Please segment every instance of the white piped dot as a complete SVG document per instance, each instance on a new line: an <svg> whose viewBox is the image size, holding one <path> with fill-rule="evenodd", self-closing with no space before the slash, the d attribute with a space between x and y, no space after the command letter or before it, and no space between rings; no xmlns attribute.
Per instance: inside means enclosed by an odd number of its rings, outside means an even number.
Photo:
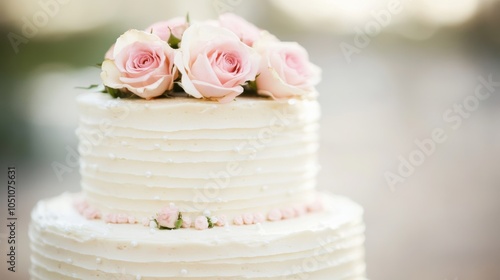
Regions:
<svg viewBox="0 0 500 280"><path fill-rule="evenodd" d="M221 197L217 197L216 200L216 202L221 203L223 201Z"/></svg>
<svg viewBox="0 0 500 280"><path fill-rule="evenodd" d="M157 225L155 221L151 221L149 222L149 226L153 231L157 226Z"/></svg>
<svg viewBox="0 0 500 280"><path fill-rule="evenodd" d="M204 210L203 213L203 215L207 217L211 215L211 214L210 210Z"/></svg>
<svg viewBox="0 0 500 280"><path fill-rule="evenodd" d="M157 195L152 198L155 200L160 200L160 196Z"/></svg>
<svg viewBox="0 0 500 280"><path fill-rule="evenodd" d="M150 105L149 104L145 104L144 107L145 109L149 109Z"/></svg>
<svg viewBox="0 0 500 280"><path fill-rule="evenodd" d="M147 171L145 174L147 178L153 177L152 176L152 172L151 171Z"/></svg>
<svg viewBox="0 0 500 280"><path fill-rule="evenodd" d="M154 148L156 149L160 149L160 144L154 144Z"/></svg>
<svg viewBox="0 0 500 280"><path fill-rule="evenodd" d="M76 273L72 273L72 276L73 278L77 278L78 277Z"/></svg>
<svg viewBox="0 0 500 280"><path fill-rule="evenodd" d="M171 202L169 204L170 209L171 208L175 208L175 203Z"/></svg>
<svg viewBox="0 0 500 280"><path fill-rule="evenodd" d="M297 102L297 100L295 99L290 99L289 101L288 99L288 104L291 105L295 105Z"/></svg>
<svg viewBox="0 0 500 280"><path fill-rule="evenodd" d="M268 190L269 187L266 185L265 185L261 187L261 190L264 191Z"/></svg>
<svg viewBox="0 0 500 280"><path fill-rule="evenodd" d="M181 275L185 276L186 274L187 276L188 272L186 269L181 269L180 274L181 272Z"/></svg>
<svg viewBox="0 0 500 280"><path fill-rule="evenodd" d="M134 240L132 241L130 242L132 243L130 243L132 247L137 247L138 246L138 242Z"/></svg>
<svg viewBox="0 0 500 280"><path fill-rule="evenodd" d="M65 261L70 264L74 262L73 261L71 258L69 258Z"/></svg>
<svg viewBox="0 0 500 280"><path fill-rule="evenodd" d="M97 264L101 264L102 262L101 258L96 258L96 262Z"/></svg>
<svg viewBox="0 0 500 280"><path fill-rule="evenodd" d="M128 144L129 143L125 141L121 141L121 145L123 146L127 146Z"/></svg>
<svg viewBox="0 0 500 280"><path fill-rule="evenodd" d="M108 155L111 160L117 159L116 158L115 154L111 153L108 154Z"/></svg>
<svg viewBox="0 0 500 280"><path fill-rule="evenodd" d="M155 234L156 233L156 229L154 228L150 228L150 234Z"/></svg>
<svg viewBox="0 0 500 280"><path fill-rule="evenodd" d="M261 173L262 171L262 167L258 167L258 169L257 167L255 171L258 173Z"/></svg>
<svg viewBox="0 0 500 280"><path fill-rule="evenodd" d="M136 279L135 277L136 280L141 280L142 278L142 276L140 275L136 275Z"/></svg>

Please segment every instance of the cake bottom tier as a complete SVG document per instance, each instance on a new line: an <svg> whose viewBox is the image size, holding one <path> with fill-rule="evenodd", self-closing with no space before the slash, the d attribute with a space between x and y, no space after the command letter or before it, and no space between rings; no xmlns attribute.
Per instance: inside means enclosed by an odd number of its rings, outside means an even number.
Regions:
<svg viewBox="0 0 500 280"><path fill-rule="evenodd" d="M163 230L153 229L137 224L107 224L101 220L86 220L72 206L73 196L68 193L52 199L39 202L33 211L29 234L31 242L32 256L31 279L180 279L310 279L314 280L363 279L365 272L363 243L364 238L363 209L347 198L323 194L324 211L308 214L298 218L252 225L217 227L200 231L195 229Z"/></svg>

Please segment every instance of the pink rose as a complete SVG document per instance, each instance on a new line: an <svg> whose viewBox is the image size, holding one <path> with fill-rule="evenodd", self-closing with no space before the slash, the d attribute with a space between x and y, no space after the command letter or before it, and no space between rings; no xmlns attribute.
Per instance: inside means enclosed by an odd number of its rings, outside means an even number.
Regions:
<svg viewBox="0 0 500 280"><path fill-rule="evenodd" d="M189 25L184 17L176 17L169 20L165 21L158 22L152 25L145 29L145 32L155 34L163 40L168 42L171 34L176 38L181 39L184 32L188 27Z"/></svg>
<svg viewBox="0 0 500 280"><path fill-rule="evenodd" d="M114 45L113 43L106 53L104 58L106 59L104 60L111 60L115 57L113 55L115 43Z"/></svg>
<svg viewBox="0 0 500 280"><path fill-rule="evenodd" d="M320 69L309 61L308 54L304 48L295 42L281 42L274 40L260 40L253 45L262 56L260 67L260 73L256 80L258 93L262 95L270 96L276 99L280 99L310 95L314 94L314 86L320 81Z"/></svg>
<svg viewBox="0 0 500 280"><path fill-rule="evenodd" d="M226 13L219 16L219 22L220 26L226 28L230 30L238 36L242 42L249 46L252 46L254 42L258 39L260 34L260 30L254 25L241 17L231 13Z"/></svg>
<svg viewBox="0 0 500 280"><path fill-rule="evenodd" d="M237 36L227 29L205 24L194 24L185 31L182 40L179 53L175 56L175 63L182 75L181 85L186 92L194 97L199 98L203 97L217 100L222 103L231 101L244 91L242 85L249 81L254 80L258 70L259 60L259 56L253 49L241 42Z"/></svg>
<svg viewBox="0 0 500 280"><path fill-rule="evenodd" d="M157 216L156 220L159 226L170 228L175 228L175 224L178 219L179 213L178 209L175 207L165 207L160 210L160 211L157 215Z"/></svg>
<svg viewBox="0 0 500 280"><path fill-rule="evenodd" d="M195 228L198 230L202 230L207 229L209 225L208 222L207 217L203 216L198 216L195 220Z"/></svg>
<svg viewBox="0 0 500 280"><path fill-rule="evenodd" d="M116 42L113 49L113 59L107 59L103 62L101 75L104 85L116 89L125 89L141 97L148 99L161 95L166 91L172 89L174 81L178 74L173 62L174 60L175 52L165 41L161 40L158 36L141 31L135 30L129 30L119 37Z"/></svg>

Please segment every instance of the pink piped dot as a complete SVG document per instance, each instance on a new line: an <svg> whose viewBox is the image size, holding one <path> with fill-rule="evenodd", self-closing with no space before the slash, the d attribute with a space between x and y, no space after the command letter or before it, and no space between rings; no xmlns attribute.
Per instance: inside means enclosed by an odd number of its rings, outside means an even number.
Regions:
<svg viewBox="0 0 500 280"><path fill-rule="evenodd" d="M254 216L253 215L249 213L245 213L243 216L243 220L244 224L248 225L253 224L254 220Z"/></svg>
<svg viewBox="0 0 500 280"><path fill-rule="evenodd" d="M130 224L134 224L138 221L137 220L134 216L129 216L128 219L128 223Z"/></svg>
<svg viewBox="0 0 500 280"><path fill-rule="evenodd" d="M259 213L255 213L254 216L254 223L261 223L265 221L265 217L262 213L258 212Z"/></svg>
<svg viewBox="0 0 500 280"><path fill-rule="evenodd" d="M118 214L116 217L116 222L120 224L127 223L128 223L128 217L124 214Z"/></svg>
<svg viewBox="0 0 500 280"><path fill-rule="evenodd" d="M270 211L267 216L267 219L271 221L277 221L282 219L282 214L280 210L278 209L274 209Z"/></svg>
<svg viewBox="0 0 500 280"><path fill-rule="evenodd" d="M236 216L235 218L234 216L233 223L235 225L243 225L244 223L242 216Z"/></svg>
<svg viewBox="0 0 500 280"><path fill-rule="evenodd" d="M285 208L281 209L282 217L284 219L288 219L293 218L295 213L293 209L294 208L289 207L287 208Z"/></svg>
<svg viewBox="0 0 500 280"><path fill-rule="evenodd" d="M297 216L298 217L303 215L307 213L307 207L304 205L297 205L293 207L294 213L295 211L295 216Z"/></svg>
<svg viewBox="0 0 500 280"><path fill-rule="evenodd" d="M105 222L110 223L117 223L117 216L114 214L110 213L106 215L105 218Z"/></svg>
<svg viewBox="0 0 500 280"><path fill-rule="evenodd" d="M221 216L217 216L217 222L214 224L217 226L224 226L226 225L226 221L227 219L226 215L219 215Z"/></svg>
<svg viewBox="0 0 500 280"><path fill-rule="evenodd" d="M322 202L319 199L314 202L309 204L308 203L307 210L309 212L317 212L323 210L323 206Z"/></svg>
<svg viewBox="0 0 500 280"><path fill-rule="evenodd" d="M182 218L183 222L182 224L182 228L190 228L192 223L192 221L190 217L188 216L183 216Z"/></svg>

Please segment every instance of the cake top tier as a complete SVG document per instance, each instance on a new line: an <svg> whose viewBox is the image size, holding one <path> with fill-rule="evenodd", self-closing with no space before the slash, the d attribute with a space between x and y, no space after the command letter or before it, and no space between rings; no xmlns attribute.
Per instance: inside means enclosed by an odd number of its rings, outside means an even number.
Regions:
<svg viewBox="0 0 500 280"><path fill-rule="evenodd" d="M268 97L275 99L304 98L316 98L314 87L320 80L320 69L310 62L307 51L295 42L282 42L268 32L260 29L234 14L222 14L218 20L191 23L188 18L179 17L154 24L144 30L130 29L120 36L108 51L102 64L101 78L105 87L104 91L115 97L152 99L164 96L170 96L173 91L181 91L190 96L201 99L217 101L221 103L228 103L241 94Z"/></svg>
<svg viewBox="0 0 500 280"><path fill-rule="evenodd" d="M77 131L80 143L82 186L88 204L103 215L116 214L133 216L136 220L154 215L163 207L173 204L187 217L199 216L206 212L233 219L247 215L265 217L271 211L298 211L315 202L315 179L317 171L317 132L320 112L317 100L291 99L285 102L267 99L239 97L233 102L227 104L190 98L159 99L154 102L137 99L114 99L102 93L92 93L79 95L80 125Z"/></svg>

